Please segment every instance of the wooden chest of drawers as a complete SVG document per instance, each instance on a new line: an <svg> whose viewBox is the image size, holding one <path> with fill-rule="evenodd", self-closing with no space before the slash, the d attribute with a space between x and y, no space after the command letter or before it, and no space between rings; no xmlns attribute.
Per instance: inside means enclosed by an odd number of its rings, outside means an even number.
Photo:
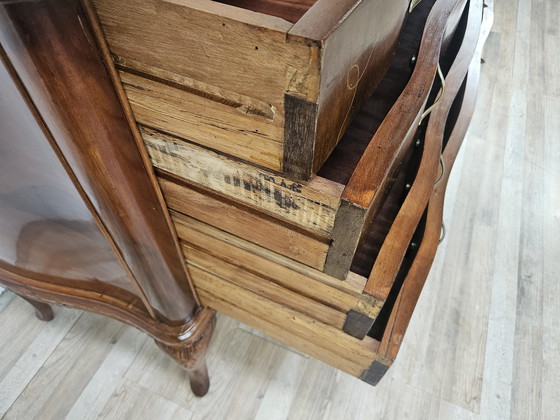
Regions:
<svg viewBox="0 0 560 420"><path fill-rule="evenodd" d="M446 182L472 115L475 100L481 49L490 26L491 10L484 13L482 1L451 0L395 1L342 1L144 0L94 0L83 4L144 159L150 158L166 204L185 262L194 300L203 307L223 312L323 361L375 385L396 357L443 232L442 215ZM177 345L169 353L180 359Z"/></svg>
<svg viewBox="0 0 560 420"><path fill-rule="evenodd" d="M388 67L408 6L408 0L345 0L285 1L139 0L96 0L94 4L137 121L142 124L298 180L306 180L319 169L337 143L358 107L377 85Z"/></svg>

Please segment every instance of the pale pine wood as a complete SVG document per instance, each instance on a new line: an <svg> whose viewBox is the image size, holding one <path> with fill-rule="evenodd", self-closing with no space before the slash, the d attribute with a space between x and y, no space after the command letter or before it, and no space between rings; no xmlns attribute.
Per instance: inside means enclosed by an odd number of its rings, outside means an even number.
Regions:
<svg viewBox="0 0 560 420"><path fill-rule="evenodd" d="M233 236L183 215L173 215L177 225L178 236L185 242L185 255L187 262L192 260L189 248L201 249L206 253L249 272L257 274L262 279L255 281L255 287L265 281L270 281L302 295L345 313L351 309L374 316L379 312L382 302L363 295L359 285L352 282L342 282L325 274L256 246L242 239Z"/></svg>
<svg viewBox="0 0 560 420"><path fill-rule="evenodd" d="M146 128L141 128L141 132L154 166L159 169L170 173L182 179L195 183L248 205L315 233L328 237L332 231L335 217L339 207L343 186L316 176L308 183L304 184L292 181L271 172L260 169L204 149L171 136Z"/></svg>
<svg viewBox="0 0 560 420"><path fill-rule="evenodd" d="M328 243L322 239L288 225L280 223L274 219L239 206L226 199L196 190L185 184L180 184L161 178L160 182L168 207L173 210L190 216L225 231L244 238L249 241L322 271L328 248ZM256 229L247 229L247 227L259 227Z"/></svg>
<svg viewBox="0 0 560 420"><path fill-rule="evenodd" d="M375 351L377 344L374 340L368 339L361 341L354 338L337 329L325 325L321 325L304 315L262 298L255 294L210 274L201 272L198 277L199 281L198 285L201 299L213 308L227 315L234 315L243 322L287 344L354 376L360 376L377 358ZM245 301L243 308L239 308L237 304L239 297ZM222 298L225 290L229 293L227 298Z"/></svg>
<svg viewBox="0 0 560 420"><path fill-rule="evenodd" d="M191 273L194 278L201 274L201 269L226 279L239 286L257 293L262 297L281 304L303 313L321 322L342 330L346 317L346 313L326 306L296 292L289 290L240 268L192 248L185 247L185 252L189 257L189 261L192 265Z"/></svg>
<svg viewBox="0 0 560 420"><path fill-rule="evenodd" d="M197 94L122 71L119 74L137 122L189 140L200 145L247 160L254 164L277 170L281 169L282 155L283 121L272 123L264 117L246 115L247 111L228 104L217 102Z"/></svg>
<svg viewBox="0 0 560 420"><path fill-rule="evenodd" d="M248 96L271 104L281 111L287 82L291 79L298 79L297 93L303 95L308 92L308 99L312 100L317 94L316 68L311 64L319 58L312 56L312 50L302 45L286 43L286 32L292 26L276 18L208 1L179 0L175 1L137 0L116 1L112 0L96 0L94 3L108 41L112 54L151 66L194 78L214 86ZM291 76L286 67L287 62L293 70ZM251 74L251 83L247 83L247 74ZM177 29L189 27L189 31ZM223 73L227 65L227 74Z"/></svg>

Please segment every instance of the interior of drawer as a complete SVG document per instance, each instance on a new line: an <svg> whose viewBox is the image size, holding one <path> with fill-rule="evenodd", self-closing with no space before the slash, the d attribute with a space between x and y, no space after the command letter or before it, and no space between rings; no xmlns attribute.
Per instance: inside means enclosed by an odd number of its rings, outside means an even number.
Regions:
<svg viewBox="0 0 560 420"><path fill-rule="evenodd" d="M367 238L357 251L352 264L352 271L363 276L368 276L386 236L406 195L408 188L414 181L419 166L422 134L419 134L419 139L405 159L407 169L393 176L394 180L393 185L383 206L366 236ZM404 281L414 260L422 242L427 218L427 205L417 227L394 283L381 311L368 335L377 340L381 340L390 316ZM447 144L460 115L466 91L466 78L465 78L450 108L446 122L442 142L442 154L445 153ZM467 13L466 11L459 25L459 28L448 48L441 56L441 63L444 75L448 72L454 58L457 53L464 35ZM435 96L440 87L436 84L432 90L431 97ZM418 131L422 132L423 126ZM441 173L442 177L447 174Z"/></svg>
<svg viewBox="0 0 560 420"><path fill-rule="evenodd" d="M213 0L216 2L226 4L245 9L278 17L293 23L297 22L317 0Z"/></svg>
<svg viewBox="0 0 560 420"><path fill-rule="evenodd" d="M366 101L331 154L317 174L322 177L343 185L347 184L365 150L381 124L409 81L414 68L414 58L419 48L426 19L436 0L425 0L414 10L403 27L396 52L391 66L375 91Z"/></svg>
<svg viewBox="0 0 560 420"><path fill-rule="evenodd" d="M385 238L406 196L407 191L415 180L422 154L422 143L426 124L422 124L418 129L413 146L408 150L388 181L389 187L386 197L378 213L369 227L362 242L359 246L352 262L351 271L364 277L368 277ZM440 59L443 75L446 75L461 44L464 33L465 19L462 19L449 47L441 54ZM443 141L445 146L447 140L452 130L459 111L462 98L461 91L453 103L447 122ZM427 103L433 103L441 87L441 83L436 79Z"/></svg>

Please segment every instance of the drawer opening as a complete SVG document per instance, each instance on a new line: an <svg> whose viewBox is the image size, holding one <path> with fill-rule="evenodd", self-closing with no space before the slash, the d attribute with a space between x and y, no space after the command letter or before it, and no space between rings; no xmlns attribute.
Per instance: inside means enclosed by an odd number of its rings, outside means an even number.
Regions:
<svg viewBox="0 0 560 420"><path fill-rule="evenodd" d="M368 98L356 115L336 147L318 172L319 176L344 185L348 183L361 157L381 124L403 91L409 81L414 69L414 59L420 46L425 23L434 1L423 1L413 12L403 27L397 48L391 66L373 94Z"/></svg>
<svg viewBox="0 0 560 420"><path fill-rule="evenodd" d="M414 182L420 163L422 155L422 139L423 128L419 128L416 140L406 153L400 165L393 173L389 182L390 186L385 199L380 209L367 230L362 241L358 247L352 261L351 271L356 274L368 278L381 248L390 229L406 197L410 187Z"/></svg>
<svg viewBox="0 0 560 420"><path fill-rule="evenodd" d="M402 153L387 179L385 191L379 206L366 228L353 256L350 272L368 278L376 261L381 248L406 197L409 189L413 184L422 158L423 137L430 118L429 114L418 129L408 150ZM398 91L404 88L413 69L407 66L406 74L402 74L398 82L388 74L382 84L362 109L320 174L343 184L353 175L351 170L344 171L350 165L341 165L340 162L349 162L353 158L358 160L369 141L365 138L373 135L391 106L390 102L398 99ZM467 11L463 11L463 16L459 21L452 37L445 50L441 52L440 58L443 74L447 74L457 54L465 35ZM464 87L456 97L447 120L443 141L443 148L453 128L462 103ZM395 58L395 63L400 61L399 68L403 67L403 59L417 48L414 43L409 43L407 52L405 43L408 39L404 36ZM442 86L440 80L436 77L427 101L428 104L434 103ZM393 88L399 87L392 92L389 87L394 82ZM396 95L384 103L382 99L390 97ZM366 120L370 122L369 127L364 125ZM368 110L369 104L377 104ZM413 25L407 25L408 29ZM351 152L356 150L355 155Z"/></svg>
<svg viewBox="0 0 560 420"><path fill-rule="evenodd" d="M423 238L427 216L427 211L425 210L423 215L415 232L408 251L404 259L393 286L381 310L368 334L368 336L380 341L381 341L398 296L405 279L416 256Z"/></svg>
<svg viewBox="0 0 560 420"><path fill-rule="evenodd" d="M397 49L391 66L377 88L360 109L338 144L320 169L317 175L343 185L347 184L354 170L370 141L407 84L414 70L413 59L416 55L420 45L426 19L435 1L423 1L417 7L404 26L399 41L399 45ZM449 42L442 49L440 60L443 74L446 75L464 39L468 12L466 7ZM437 88L432 90L428 103L432 103L438 92Z"/></svg>
<svg viewBox="0 0 560 420"><path fill-rule="evenodd" d="M296 23L318 0L213 0L216 2L233 6L281 18L292 23Z"/></svg>

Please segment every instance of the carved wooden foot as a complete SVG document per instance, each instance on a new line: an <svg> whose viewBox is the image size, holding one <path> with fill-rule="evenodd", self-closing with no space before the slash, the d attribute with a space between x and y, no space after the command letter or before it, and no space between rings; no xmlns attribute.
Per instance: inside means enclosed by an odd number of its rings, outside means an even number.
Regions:
<svg viewBox="0 0 560 420"><path fill-rule="evenodd" d="M29 303L35 308L35 312L36 316L39 320L46 321L50 321L54 318L54 314L51 306L48 304L31 299L21 295L17 295Z"/></svg>
<svg viewBox="0 0 560 420"><path fill-rule="evenodd" d="M209 379L206 361L206 353L215 324L215 317L213 311L207 308L204 308L205 313L199 314L196 321L201 323L198 329L200 332L190 337L180 344L175 345L171 345L155 340L158 347L164 351L177 361L187 372L189 376L190 384L192 390L195 395L200 397L205 396L209 389Z"/></svg>

